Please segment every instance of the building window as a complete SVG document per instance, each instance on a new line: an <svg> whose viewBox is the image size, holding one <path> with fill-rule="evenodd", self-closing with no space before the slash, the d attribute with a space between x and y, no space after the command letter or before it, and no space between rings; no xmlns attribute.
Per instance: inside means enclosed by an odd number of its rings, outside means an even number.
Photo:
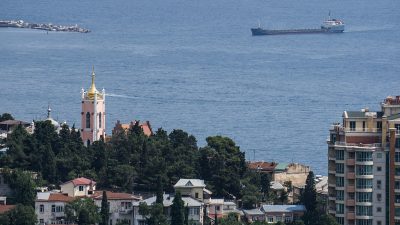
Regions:
<svg viewBox="0 0 400 225"><path fill-rule="evenodd" d="M344 223L344 218L342 217L336 217L337 223L341 225L345 224Z"/></svg>
<svg viewBox="0 0 400 225"><path fill-rule="evenodd" d="M344 164L342 163L337 163L336 166L336 171L335 169L336 173L340 174L343 174L344 172Z"/></svg>
<svg viewBox="0 0 400 225"><path fill-rule="evenodd" d="M215 206L215 211L219 211L220 210L220 206Z"/></svg>
<svg viewBox="0 0 400 225"><path fill-rule="evenodd" d="M382 225L382 222L381 221L377 221L377 225Z"/></svg>
<svg viewBox="0 0 400 225"><path fill-rule="evenodd" d="M381 189L381 182L382 184L381 180L377 180L377 189Z"/></svg>
<svg viewBox="0 0 400 225"><path fill-rule="evenodd" d="M363 131L365 131L366 126L366 122L364 120L362 125L363 127Z"/></svg>
<svg viewBox="0 0 400 225"><path fill-rule="evenodd" d="M372 219L357 219L356 221L356 225L372 225Z"/></svg>
<svg viewBox="0 0 400 225"><path fill-rule="evenodd" d="M196 192L195 194L195 198L199 198L199 193Z"/></svg>
<svg viewBox="0 0 400 225"><path fill-rule="evenodd" d="M355 131L356 129L356 121L352 121L348 122L350 123L350 131Z"/></svg>
<svg viewBox="0 0 400 225"><path fill-rule="evenodd" d="M40 213L43 213L44 211L44 205L42 203L40 206Z"/></svg>
<svg viewBox="0 0 400 225"><path fill-rule="evenodd" d="M377 153L377 158L382 158L382 153Z"/></svg>
<svg viewBox="0 0 400 225"><path fill-rule="evenodd" d="M288 223L292 221L290 216L285 216L285 223Z"/></svg>
<svg viewBox="0 0 400 225"><path fill-rule="evenodd" d="M400 189L400 181L395 181L395 189Z"/></svg>
<svg viewBox="0 0 400 225"><path fill-rule="evenodd" d="M356 160L359 162L369 161L373 161L372 154L372 152L356 152Z"/></svg>
<svg viewBox="0 0 400 225"><path fill-rule="evenodd" d="M382 208L381 207L377 207L377 212L381 212L382 210Z"/></svg>
<svg viewBox="0 0 400 225"><path fill-rule="evenodd" d="M361 206L357 205L356 208L356 215L359 216L370 216L374 215L372 213L372 206Z"/></svg>
<svg viewBox="0 0 400 225"><path fill-rule="evenodd" d="M56 209L55 205L50 206L52 207L51 212L55 212L56 210Z"/></svg>
<svg viewBox="0 0 400 225"><path fill-rule="evenodd" d="M400 162L400 152L395 152L395 162Z"/></svg>
<svg viewBox="0 0 400 225"><path fill-rule="evenodd" d="M373 184L373 180L371 179L356 179L356 188L359 189L368 189L372 188Z"/></svg>
<svg viewBox="0 0 400 225"><path fill-rule="evenodd" d="M39 222L40 224L44 224L44 219L40 219Z"/></svg>
<svg viewBox="0 0 400 225"><path fill-rule="evenodd" d="M339 187L344 187L344 177L336 177L336 186Z"/></svg>
<svg viewBox="0 0 400 225"><path fill-rule="evenodd" d="M379 192L377 195L377 200L380 201L381 201L382 197L382 196Z"/></svg>
<svg viewBox="0 0 400 225"><path fill-rule="evenodd" d="M336 200L344 200L344 191L342 190L336 190Z"/></svg>
<svg viewBox="0 0 400 225"><path fill-rule="evenodd" d="M86 114L86 128L90 128L90 114L88 111Z"/></svg>
<svg viewBox="0 0 400 225"><path fill-rule="evenodd" d="M377 169L378 172L381 172L382 171L382 167L378 166Z"/></svg>
<svg viewBox="0 0 400 225"><path fill-rule="evenodd" d="M99 116L99 128L103 127L102 126L102 114L100 111Z"/></svg>
<svg viewBox="0 0 400 225"><path fill-rule="evenodd" d="M372 193L370 192L356 192L356 202L372 202Z"/></svg>
<svg viewBox="0 0 400 225"><path fill-rule="evenodd" d="M344 214L344 204L336 204L336 213L339 214Z"/></svg>
<svg viewBox="0 0 400 225"><path fill-rule="evenodd" d="M373 166L371 165L356 165L356 175L373 175Z"/></svg>
<svg viewBox="0 0 400 225"><path fill-rule="evenodd" d="M336 160L344 160L344 150L336 150L335 155Z"/></svg>
<svg viewBox="0 0 400 225"><path fill-rule="evenodd" d="M274 221L273 217L272 216L268 216L268 222L273 223Z"/></svg>
<svg viewBox="0 0 400 225"><path fill-rule="evenodd" d="M378 131L380 131L382 128L382 122L381 121L377 121L376 126Z"/></svg>
<svg viewBox="0 0 400 225"><path fill-rule="evenodd" d="M84 189L84 188L81 184L79 187L79 191L83 191Z"/></svg>
<svg viewBox="0 0 400 225"><path fill-rule="evenodd" d="M282 221L282 216L276 216L276 222Z"/></svg>

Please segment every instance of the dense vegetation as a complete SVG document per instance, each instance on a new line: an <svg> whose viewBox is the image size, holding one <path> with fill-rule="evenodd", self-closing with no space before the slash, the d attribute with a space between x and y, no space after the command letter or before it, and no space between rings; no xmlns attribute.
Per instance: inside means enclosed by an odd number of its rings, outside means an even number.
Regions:
<svg viewBox="0 0 400 225"><path fill-rule="evenodd" d="M206 147L198 148L196 138L181 130L174 130L169 134L160 128L150 137L145 136L139 126L135 126L126 133L122 132L113 136L109 142L98 141L87 147L83 146L79 131L74 128L70 129L67 125L64 125L58 135L50 121L40 121L35 124L35 134L28 134L23 127L17 127L9 137L6 144L9 148L8 154L0 157L0 167L7 168L17 168L37 172L43 184L49 184L56 185L79 176L84 176L98 181L98 187L104 189L111 189L130 192L135 191L156 192L157 184L161 180L165 192L172 192L174 184L181 178L197 178L204 179L209 187L216 196L230 198L236 197L240 198L249 193L257 192L261 179L257 174L253 174L246 169L245 156L230 138L218 136L206 138L207 143Z"/></svg>
<svg viewBox="0 0 400 225"><path fill-rule="evenodd" d="M35 186L45 185L56 188L63 182L82 176L96 180L98 189L104 189L129 192L150 192L157 193L157 202L151 206L141 205L141 210L147 217L149 224L167 224L162 205L162 192L173 192L173 185L181 178L196 178L203 179L215 197L223 197L227 199L241 199L242 207L246 209L257 207L257 203L262 202L287 203L287 193L283 192L282 196L275 196L269 187L270 177L247 169L244 152L228 137L215 136L206 138L206 146L198 148L196 138L181 130L174 130L169 134L161 128L148 138L137 124L127 132L121 132L113 136L106 144L103 140L95 142L89 147L84 146L80 137L80 133L77 129L63 125L58 134L50 121L40 121L35 124L35 134L28 134L22 126L18 126L8 138L6 144L9 149L6 155L0 156L0 168L9 169L17 172L7 173L10 183L15 191L13 201L32 207L35 193L33 191ZM91 202L83 200L76 200L70 204L66 210L67 218L72 221L85 221L89 224L95 222L105 223L108 219L106 213L107 209L104 202L100 215ZM320 224L325 224L322 217L325 213L318 210L314 199L315 191L315 184L311 173L302 201L310 212L304 217L306 225L313 225L316 220ZM173 217L178 223L190 224L187 218L187 213L178 195L173 210ZM241 224L235 222L235 217L231 216L216 223L221 224ZM37 173L38 179L33 184L32 174L21 171L31 171ZM284 184L290 189L292 184ZM29 211L33 208L23 209Z"/></svg>

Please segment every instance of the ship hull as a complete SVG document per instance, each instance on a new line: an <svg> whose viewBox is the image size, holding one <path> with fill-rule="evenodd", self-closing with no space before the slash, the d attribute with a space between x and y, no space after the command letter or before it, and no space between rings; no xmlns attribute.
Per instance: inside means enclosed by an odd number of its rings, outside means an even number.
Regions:
<svg viewBox="0 0 400 225"><path fill-rule="evenodd" d="M276 35L295 34L306 34L325 33L341 33L345 30L343 29L323 29L325 28L317 29L298 29L278 30L268 30L260 28L252 28L251 31L253 36L266 35Z"/></svg>

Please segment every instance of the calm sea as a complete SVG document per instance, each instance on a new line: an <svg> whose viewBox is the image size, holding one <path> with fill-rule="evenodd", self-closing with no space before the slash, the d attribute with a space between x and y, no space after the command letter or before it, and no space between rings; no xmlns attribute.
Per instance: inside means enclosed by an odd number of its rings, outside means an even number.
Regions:
<svg viewBox="0 0 400 225"><path fill-rule="evenodd" d="M0 112L11 112L16 118L29 121L46 117L47 104L51 105L54 119L80 125L80 88L89 88L91 66L95 65L97 89L105 88L107 92L107 124L109 133L117 119L126 122L134 119L149 120L154 128L162 127L169 131L175 128L180 128L196 136L200 146L204 146L206 137L212 135L224 135L233 138L246 154L247 159L283 162L300 162L310 165L317 174L327 174L327 152L326 139L331 122L341 121L342 110L359 110L365 106L378 111L380 101L388 95L400 95L400 13L400 0L348 0L344 1L318 0L200 0L101 0L36 0L0 0L0 19L22 19L30 22L79 25L92 30L90 34L46 32L26 29L0 28ZM333 16L345 20L346 32L342 34L326 35L325 34L252 37L249 29L261 22L262 26L270 28L309 28L318 27L330 10Z"/></svg>

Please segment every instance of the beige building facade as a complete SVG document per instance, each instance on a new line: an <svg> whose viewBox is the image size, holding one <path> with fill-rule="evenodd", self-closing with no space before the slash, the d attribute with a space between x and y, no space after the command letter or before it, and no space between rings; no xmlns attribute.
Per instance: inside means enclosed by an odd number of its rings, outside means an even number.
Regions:
<svg viewBox="0 0 400 225"><path fill-rule="evenodd" d="M393 97L389 96L381 103L381 111L372 112L367 109L359 111L344 111L342 116L343 122L331 125L330 135L327 141L328 145L328 183L329 203L328 207L329 213L335 216L340 225L400 225L400 96Z"/></svg>

